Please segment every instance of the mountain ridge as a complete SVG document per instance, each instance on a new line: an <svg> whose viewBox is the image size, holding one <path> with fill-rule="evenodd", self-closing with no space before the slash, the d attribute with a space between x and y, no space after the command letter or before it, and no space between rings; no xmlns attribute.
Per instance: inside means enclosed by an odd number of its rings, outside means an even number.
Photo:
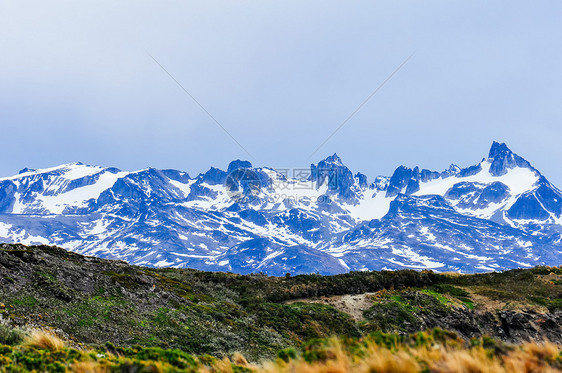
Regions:
<svg viewBox="0 0 562 373"><path fill-rule="evenodd" d="M505 143L493 142L487 158L472 166L461 168L453 164L442 172L399 166L391 176L380 176L370 183L365 175L351 172L336 153L307 169L277 170L265 167L254 168L249 161L233 160L224 171L214 167L194 177L180 170L147 168L129 173L112 167L91 166L76 162L41 170L24 169L17 175L0 179L0 239L8 243L53 244L84 254L123 260L140 265L186 267L208 270L247 273L263 271L275 275L317 272L329 275L348 271L409 268L470 272L497 270L562 262L562 193L525 159L512 152Z"/></svg>

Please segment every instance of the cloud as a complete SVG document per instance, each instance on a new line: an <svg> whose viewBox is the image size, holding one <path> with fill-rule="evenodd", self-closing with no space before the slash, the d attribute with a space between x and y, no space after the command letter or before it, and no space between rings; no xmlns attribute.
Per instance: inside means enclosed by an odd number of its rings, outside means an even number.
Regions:
<svg viewBox="0 0 562 373"><path fill-rule="evenodd" d="M440 169L452 161L469 165L485 154L492 139L505 140L561 186L562 180L549 159L561 156L558 145L535 134L548 132L553 138L560 138L561 41L557 16L562 4L511 2L509 6L481 1L467 2L368 1L342 2L168 1L4 1L0 15L0 119L8 157L0 161L0 173L6 175L26 166L39 167L76 161L133 169L147 166L180 168L196 174L212 165L224 168L230 159L247 157L243 151L153 63L146 53L151 52L197 100L217 118L263 165L300 167L308 163L307 156L415 49L417 54L319 153L318 157L337 151L349 165L370 175L389 174L400 163Z"/></svg>

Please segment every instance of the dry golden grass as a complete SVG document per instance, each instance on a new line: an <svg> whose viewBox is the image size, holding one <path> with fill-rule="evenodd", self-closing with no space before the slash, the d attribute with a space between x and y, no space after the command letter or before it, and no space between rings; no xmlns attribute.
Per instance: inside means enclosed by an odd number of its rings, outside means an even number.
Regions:
<svg viewBox="0 0 562 373"><path fill-rule="evenodd" d="M349 355L336 343L331 348L331 357L328 361L308 363L301 359L292 360L287 363L283 362L267 363L259 367L254 367L255 372L272 373L352 373L412 373L426 371L438 373L500 373L515 372L519 373L544 372L562 372L562 357L560 347L549 343L540 344L532 343L523 345L504 355L496 356L492 352L481 347L475 347L468 349L456 347L430 346L419 347L401 346L396 349L390 349L373 345L368 345L363 356L359 357Z"/></svg>
<svg viewBox="0 0 562 373"><path fill-rule="evenodd" d="M65 342L53 333L49 331L45 330L37 329L33 329L27 337L23 340L23 346L32 347L38 349L42 349L52 351L60 351L66 346Z"/></svg>
<svg viewBox="0 0 562 373"><path fill-rule="evenodd" d="M97 362L93 361L80 361L75 363L71 366L70 371L77 373L105 373L109 371L107 367Z"/></svg>
<svg viewBox="0 0 562 373"><path fill-rule="evenodd" d="M562 353L559 347L546 341L545 343L540 345L530 343L523 346L509 355L504 360L507 371L516 372L558 372L562 371ZM544 362L555 361L558 357L559 364L555 367L546 367Z"/></svg>
<svg viewBox="0 0 562 373"><path fill-rule="evenodd" d="M451 340L397 343L383 346L371 340L363 341L350 345L333 338L318 346L319 350L312 351L322 353L310 355L303 354L287 361L279 359L256 364L249 363L242 354L236 353L232 357L214 361L210 367L197 362L190 371L205 373L231 373L245 371L260 373L414 373L421 372L444 373L515 373L562 372L562 352L561 347L548 342L540 343L529 343L509 348L485 348L481 345L468 347L456 340ZM137 371L160 373L182 371L170 361L141 361L108 353L97 357L90 351L81 350L81 359L67 365L68 371L79 373L105 373L111 371ZM51 332L43 330L32 330L22 345L24 347L57 352L68 350L63 341Z"/></svg>
<svg viewBox="0 0 562 373"><path fill-rule="evenodd" d="M443 353L437 354L435 360L426 360L431 370L438 372L465 373L486 373L505 372L505 370L498 359L492 359L487 356L487 352L481 348L475 348L470 350L444 351Z"/></svg>
<svg viewBox="0 0 562 373"><path fill-rule="evenodd" d="M235 364L241 366L246 367L249 365L248 362L245 357L241 354L237 352L233 354L232 361Z"/></svg>

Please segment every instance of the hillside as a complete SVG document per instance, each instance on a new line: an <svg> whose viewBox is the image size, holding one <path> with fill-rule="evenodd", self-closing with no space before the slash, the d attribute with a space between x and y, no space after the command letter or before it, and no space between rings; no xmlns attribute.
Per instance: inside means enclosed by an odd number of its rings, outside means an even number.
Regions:
<svg viewBox="0 0 562 373"><path fill-rule="evenodd" d="M133 266L123 262L83 256L54 247L2 244L0 248L0 315L14 324L50 328L78 345L99 345L110 342L118 346L155 346L180 349L192 354L210 354L221 357L239 351L252 360L274 356L278 350L289 347L299 347L311 339L335 336L356 338L378 331L406 334L435 327L456 332L462 338L468 340L486 335L508 342L540 341L545 338L562 344L562 269L554 267L540 267L474 275L440 274L427 271L410 271L354 272L333 276L309 275L270 277L262 274L242 275L182 269L161 269ZM361 303L345 302L349 297L361 297Z"/></svg>

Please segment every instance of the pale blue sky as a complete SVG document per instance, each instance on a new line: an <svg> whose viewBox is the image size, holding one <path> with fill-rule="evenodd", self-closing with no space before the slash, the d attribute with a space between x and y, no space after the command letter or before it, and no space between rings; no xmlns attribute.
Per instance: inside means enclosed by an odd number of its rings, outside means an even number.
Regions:
<svg viewBox="0 0 562 373"><path fill-rule="evenodd" d="M24 167L40 168L76 161L131 170L147 167L184 169L194 175L215 165L224 169L230 160L249 157L147 56L149 51L254 157L254 166L303 167L337 151L351 170L366 173L371 181L378 174L390 175L399 164L442 170L453 162L465 167L484 158L493 140L503 141L543 172L556 185L562 188L562 2L558 1L257 1L108 1L52 1L0 0L0 127L3 139L0 176L12 175ZM412 59L312 158L308 156L385 79L414 51Z"/></svg>

